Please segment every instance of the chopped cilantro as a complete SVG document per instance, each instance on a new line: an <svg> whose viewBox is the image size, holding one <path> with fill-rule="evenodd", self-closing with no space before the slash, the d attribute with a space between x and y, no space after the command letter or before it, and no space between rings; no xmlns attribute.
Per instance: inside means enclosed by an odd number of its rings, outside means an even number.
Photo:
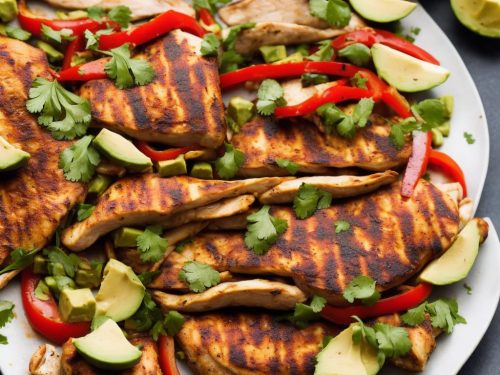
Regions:
<svg viewBox="0 0 500 375"><path fill-rule="evenodd" d="M91 204L79 204L77 208L77 220L80 222L85 220L89 217L90 217L93 212L95 208L95 206Z"/></svg>
<svg viewBox="0 0 500 375"><path fill-rule="evenodd" d="M232 145L228 143L225 143L225 154L220 158L215 161L215 165L217 173L221 179L230 179L234 177L240 168L243 164L245 160L245 156L243 152L237 149Z"/></svg>
<svg viewBox="0 0 500 375"><path fill-rule="evenodd" d="M187 284L192 292L199 293L203 292L207 289L214 286L218 285L220 282L220 275L217 271L207 264L195 261L186 262L179 273L179 279Z"/></svg>
<svg viewBox="0 0 500 375"><path fill-rule="evenodd" d="M73 253L67 254L60 248L56 247L50 247L43 250L43 254L48 257L49 263L57 265L62 265L65 273L68 277L73 278L75 275L79 265L81 262L79 256ZM60 276L65 276L63 275L57 275Z"/></svg>
<svg viewBox="0 0 500 375"><path fill-rule="evenodd" d="M139 279L144 286L147 286L162 272L158 270L159 271L148 271L140 273L138 276Z"/></svg>
<svg viewBox="0 0 500 375"><path fill-rule="evenodd" d="M168 245L167 239L161 237L162 231L162 227L158 225L147 227L144 232L137 237L137 247L141 254L140 257L141 261L149 263L153 263L163 258L163 257Z"/></svg>
<svg viewBox="0 0 500 375"><path fill-rule="evenodd" d="M338 56L346 59L353 64L359 66L367 66L371 59L371 54L370 49L365 45L360 43L356 43L345 47L338 51Z"/></svg>
<svg viewBox="0 0 500 375"><path fill-rule="evenodd" d="M327 75L312 73L306 73L301 76L301 82L303 87L307 87L309 86L321 84L329 82L329 78Z"/></svg>
<svg viewBox="0 0 500 375"><path fill-rule="evenodd" d="M114 21L118 23L123 28L127 28L131 20L132 16L132 12L129 7L122 5L118 5L120 6L113 7L108 13L108 18L112 21Z"/></svg>
<svg viewBox="0 0 500 375"><path fill-rule="evenodd" d="M42 23L41 28L42 38L46 40L47 41L54 43L61 44L63 40L68 40L70 41L76 39L73 35L73 31L71 29L67 29L55 30L48 26Z"/></svg>
<svg viewBox="0 0 500 375"><path fill-rule="evenodd" d="M99 21L105 15L105 11L102 7L96 6L92 6L88 8L87 9L87 14L89 18Z"/></svg>
<svg viewBox="0 0 500 375"><path fill-rule="evenodd" d="M363 78L358 72L351 78L351 82L354 86L359 88L366 89L367 87L366 83L368 80L367 78Z"/></svg>
<svg viewBox="0 0 500 375"><path fill-rule="evenodd" d="M12 302L4 300L0 300L0 328L2 328L11 321L14 317L14 315L13 310L15 306ZM0 334L0 344L8 344L8 340L6 336Z"/></svg>
<svg viewBox="0 0 500 375"><path fill-rule="evenodd" d="M334 54L334 50L331 43L331 40L325 40L317 43L319 47L317 51L312 55L305 57L309 60L314 61L329 61L333 58Z"/></svg>
<svg viewBox="0 0 500 375"><path fill-rule="evenodd" d="M283 168L287 170L291 175L295 175L298 171L300 167L299 165L293 162L286 159L278 159L274 161L276 162L276 164L281 168Z"/></svg>
<svg viewBox="0 0 500 375"><path fill-rule="evenodd" d="M183 315L176 311L172 310L165 314L165 315L163 323L167 333L169 336L173 336L177 334L180 330L185 321L185 319Z"/></svg>
<svg viewBox="0 0 500 375"><path fill-rule="evenodd" d="M10 26L5 26L3 31L0 25L0 34L19 40L23 41L27 41L31 36L31 33L28 32L18 27Z"/></svg>
<svg viewBox="0 0 500 375"><path fill-rule="evenodd" d="M266 116L273 114L276 107L286 105L286 102L284 98L284 91L280 84L276 81L271 79L267 79L262 82L259 88L257 95L258 99L256 107L259 114Z"/></svg>
<svg viewBox="0 0 500 375"><path fill-rule="evenodd" d="M471 133L465 132L464 131L463 135L467 143L470 145L475 143L475 139L473 135Z"/></svg>
<svg viewBox="0 0 500 375"><path fill-rule="evenodd" d="M194 0L193 3L195 10L205 9L209 10L212 14L216 12L219 4L226 4L230 2L232 0Z"/></svg>
<svg viewBox="0 0 500 375"><path fill-rule="evenodd" d="M315 16L328 22L332 26L338 28L342 28L348 25L350 21L351 17L351 11L349 5L345 1L341 0L309 0L309 8L311 15Z"/></svg>
<svg viewBox="0 0 500 375"><path fill-rule="evenodd" d="M60 155L59 166L64 172L65 178L70 181L79 181L86 182L90 181L94 174L96 166L100 163L101 160L99 155L92 145L93 136L89 135L82 138L71 146L63 151Z"/></svg>
<svg viewBox="0 0 500 375"><path fill-rule="evenodd" d="M203 56L217 56L221 45L221 43L219 39L215 34L211 33L208 33L204 35L201 45L200 51Z"/></svg>
<svg viewBox="0 0 500 375"><path fill-rule="evenodd" d="M28 266L32 264L34 257L38 252L39 250L30 251L20 248L15 249L10 255L11 263L2 269L0 271L0 275L11 271L23 269Z"/></svg>
<svg viewBox="0 0 500 375"><path fill-rule="evenodd" d="M245 242L246 246L257 254L261 255L265 253L271 246L277 242L278 236L285 232L288 228L288 224L286 220L274 217L269 214L270 206L263 206L259 211L252 214L247 217L247 221L249 222L245 236Z"/></svg>
<svg viewBox="0 0 500 375"><path fill-rule="evenodd" d="M297 194L296 195L293 202L293 207L295 211L297 218L301 219L305 219L313 215L317 209L322 209L330 207L332 201L332 197L331 193L323 191L312 185L302 183Z"/></svg>
<svg viewBox="0 0 500 375"><path fill-rule="evenodd" d="M246 22L248 23L243 23L236 26L230 28L228 33L226 37L223 41L223 45L226 51L227 50L234 50L236 45L237 37L241 31L255 27L256 24L253 22Z"/></svg>
<svg viewBox="0 0 500 375"><path fill-rule="evenodd" d="M314 295L309 305L301 303L296 303L294 311L293 316L289 317L289 320L299 327L304 328L308 326L311 321L318 319L320 313L326 304L326 299L320 296Z"/></svg>
<svg viewBox="0 0 500 375"><path fill-rule="evenodd" d="M370 98L362 98L354 108L352 116L347 115L342 111L333 103L328 103L321 106L315 111L321 118L327 134L331 134L334 126L338 134L345 138L351 139L355 136L357 128L362 128L366 126L368 122L374 107L374 101Z"/></svg>
<svg viewBox="0 0 500 375"><path fill-rule="evenodd" d="M360 300L364 304L369 306L373 304L380 299L380 293L376 289L376 281L368 276L357 276L350 282L344 290L343 296L349 303L353 303L355 299Z"/></svg>
<svg viewBox="0 0 500 375"><path fill-rule="evenodd" d="M238 69L245 61L244 57L239 54L235 51L234 50L224 51L220 60L220 70L223 74L224 73L230 72Z"/></svg>
<svg viewBox="0 0 500 375"><path fill-rule="evenodd" d="M338 234L349 230L351 226L350 223L344 220L338 220L334 222L335 229L335 233L337 233Z"/></svg>

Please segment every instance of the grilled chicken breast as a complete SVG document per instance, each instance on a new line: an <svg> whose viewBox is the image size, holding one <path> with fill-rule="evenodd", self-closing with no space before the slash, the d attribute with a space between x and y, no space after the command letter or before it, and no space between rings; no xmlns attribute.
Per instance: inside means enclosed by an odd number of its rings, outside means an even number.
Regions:
<svg viewBox="0 0 500 375"><path fill-rule="evenodd" d="M27 165L16 171L2 174L0 178L0 265L6 261L11 251L21 247L30 250L45 246L52 236L61 221L75 204L84 199L85 189L82 184L67 181L58 167L60 153L72 143L57 141L37 124L35 117L26 111L26 102L29 89L33 79L39 76L50 80L49 68L45 54L25 43L12 39L0 37L0 135L10 143L31 154ZM12 277L13 273L1 275L0 285L4 286L7 280Z"/></svg>
<svg viewBox="0 0 500 375"><path fill-rule="evenodd" d="M304 329L298 329L288 322L279 321L268 314L240 313L219 313L188 318L181 330L176 337L181 349L185 352L189 366L199 375L267 375L310 374L314 373L315 357L320 350L323 338L328 335L332 336L338 333L338 329L326 324L316 323Z"/></svg>
<svg viewBox="0 0 500 375"><path fill-rule="evenodd" d="M158 349L155 341L148 337L138 337L128 340L134 345L138 347L142 351L142 355L140 361L130 369L118 371L106 371L98 369L91 365L79 355L71 339L64 343L61 359L62 375L100 375L104 374L137 375L157 375L162 373L159 363L158 356Z"/></svg>
<svg viewBox="0 0 500 375"><path fill-rule="evenodd" d="M409 142L400 150L394 147L389 138L390 130L390 120L374 113L371 117L371 124L362 129L358 130L356 136L351 140L341 137L335 133L327 135L320 131L316 125L302 119L297 122L283 121L279 122L270 118L257 117L242 127L240 132L232 137L231 142L234 146L244 152L246 159L238 174L247 177L287 175L287 171L276 164L276 159L285 159L298 164L302 173L329 174L330 168L358 167L372 171L382 171L404 165L408 160L411 154L411 146Z"/></svg>
<svg viewBox="0 0 500 375"><path fill-rule="evenodd" d="M88 99L92 106L92 116L98 126L102 126L128 135L136 139L177 146L198 145L214 149L223 144L226 132L223 104L219 85L218 68L216 59L201 57L200 52L201 38L176 30L145 48L137 57L149 60L156 73L154 80L149 85L135 87L125 90L118 89L111 80L105 79L89 81L80 88L81 96Z"/></svg>
<svg viewBox="0 0 500 375"><path fill-rule="evenodd" d="M236 181L204 180L183 176L168 178L163 178L155 174L145 174L127 177L113 184L97 201L95 210L89 218L70 227L63 232L62 239L65 246L74 251L84 250L93 243L101 236L113 230L123 226L146 225L154 223L160 223L170 218L174 214L210 204L219 200L249 193L261 193L284 181L282 178L267 178Z"/></svg>
<svg viewBox="0 0 500 375"><path fill-rule="evenodd" d="M195 12L192 6L182 0L143 0L139 1L133 0L45 0L48 4L58 7L73 9L86 9L92 6L99 6L106 9L118 6L126 6L130 8L134 20L150 17L160 14L169 10L174 10L178 12L186 14L195 17Z"/></svg>
<svg viewBox="0 0 500 375"><path fill-rule="evenodd" d="M336 202L329 208L317 211L313 216L305 220L298 220L291 208L274 206L271 210L271 215L287 220L288 229L265 255L258 255L245 247L243 233L218 232L202 234L194 238L192 243L186 244L181 255L188 259L210 264L219 271L247 274L271 274L293 278L296 285L309 295L317 294L327 298L330 303L340 305L345 303L342 294L345 287L355 276L366 275L376 280L379 290L384 291L400 284L414 275L427 263L447 250L458 232L459 220L457 204L448 195L422 179L417 186L413 198L405 200L400 196L400 182L382 188L369 195ZM162 267L162 273L155 281L155 287L160 287L163 280L168 280L171 271L168 260ZM350 229L336 234L335 224L339 219L350 223Z"/></svg>

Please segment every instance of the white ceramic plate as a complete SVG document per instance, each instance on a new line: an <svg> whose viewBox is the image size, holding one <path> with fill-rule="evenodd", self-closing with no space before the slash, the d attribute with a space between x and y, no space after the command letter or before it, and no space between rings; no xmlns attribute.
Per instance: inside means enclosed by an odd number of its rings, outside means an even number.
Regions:
<svg viewBox="0 0 500 375"><path fill-rule="evenodd" d="M415 12L403 21L403 25L407 30L411 27L420 27L422 31L415 42L430 52L440 60L442 65L453 72L449 80L430 94L434 96L453 95L455 99L455 109L453 115L451 133L441 150L452 156L462 167L466 176L470 196L475 202L477 208L488 169L489 151L489 138L485 113L477 90L463 62L452 44L427 13L419 6ZM473 289L473 295L467 295L462 283L438 290L438 294L458 298L461 314L467 319L468 325L459 325L451 336L440 338L438 346L431 358L425 373L427 375L456 374L470 356L483 336L493 317L500 295L500 274L498 270L500 263L500 241L490 221L490 236L481 249L480 254L474 268L466 281ZM0 331L9 338L9 345L0 346L0 367L4 375L19 375L26 374L30 356L36 348L43 340L31 329L24 316L21 303L18 282L14 282L0 293L0 299L12 300L16 305L16 319ZM472 134L477 142L469 146L462 135L466 131ZM386 368L382 374L405 374L400 369ZM186 375L191 373L184 364L180 364L181 372Z"/></svg>

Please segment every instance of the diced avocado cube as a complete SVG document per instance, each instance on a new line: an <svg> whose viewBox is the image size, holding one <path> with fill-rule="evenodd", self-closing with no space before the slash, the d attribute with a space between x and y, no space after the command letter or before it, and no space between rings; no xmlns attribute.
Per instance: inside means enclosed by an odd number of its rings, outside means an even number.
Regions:
<svg viewBox="0 0 500 375"><path fill-rule="evenodd" d="M272 63L283 59L287 57L287 53L285 45L280 45L276 46L263 46L259 48L260 51L266 63Z"/></svg>
<svg viewBox="0 0 500 375"><path fill-rule="evenodd" d="M90 184L88 189L88 193L97 196L99 196L103 194L111 184L114 180L109 176L107 176L99 174L92 180Z"/></svg>
<svg viewBox="0 0 500 375"><path fill-rule="evenodd" d="M72 289L66 288L61 292L59 300L59 310L64 321L72 323L77 322L91 321L95 314L96 306L96 301L90 289L89 288L77 289Z"/></svg>
<svg viewBox="0 0 500 375"><path fill-rule="evenodd" d="M49 274L53 276L66 276L65 270L63 265L60 263L49 262L47 267L48 271Z"/></svg>
<svg viewBox="0 0 500 375"><path fill-rule="evenodd" d="M187 166L185 160L184 155L180 155L174 159L161 161L157 163L157 170L161 177L167 177L187 174Z"/></svg>
<svg viewBox="0 0 500 375"><path fill-rule="evenodd" d="M213 170L211 164L210 164L206 162L198 162L193 165L193 166L191 170L191 176L196 178L203 179L213 179Z"/></svg>
<svg viewBox="0 0 500 375"><path fill-rule="evenodd" d="M114 247L137 247L137 237L145 232L139 229L128 227L122 227L114 232L113 235Z"/></svg>
<svg viewBox="0 0 500 375"><path fill-rule="evenodd" d="M290 63L297 62L301 62L304 60L304 56L300 52L296 52L290 55L285 58L275 62L275 64Z"/></svg>
<svg viewBox="0 0 500 375"><path fill-rule="evenodd" d="M438 129L441 133L443 136L448 137L449 135L451 126L450 121L446 121L443 125L437 127L436 129Z"/></svg>
<svg viewBox="0 0 500 375"><path fill-rule="evenodd" d="M30 154L20 149L15 147L6 141L7 140L0 136L0 172L2 172L14 170L23 166L27 163L30 157Z"/></svg>
<svg viewBox="0 0 500 375"><path fill-rule="evenodd" d="M432 129L431 128L432 138L432 143L434 147L440 147L443 143L444 141L443 134L436 128Z"/></svg>
<svg viewBox="0 0 500 375"><path fill-rule="evenodd" d="M90 270L83 270L81 269L76 272L75 279L76 284L81 287L92 288L97 288L100 284L103 265L102 263L98 264Z"/></svg>
<svg viewBox="0 0 500 375"><path fill-rule="evenodd" d="M3 22L9 22L15 19L18 13L17 2L16 0L0 0L0 20Z"/></svg>
<svg viewBox="0 0 500 375"><path fill-rule="evenodd" d="M74 289L76 286L73 280L70 278L66 276L48 276L44 278L44 280L47 285L56 298L59 298L60 292L65 289L67 288Z"/></svg>
<svg viewBox="0 0 500 375"><path fill-rule="evenodd" d="M447 95L440 98L441 101L444 105L447 112L447 117L451 118L452 112L453 114L454 102L454 97L452 96Z"/></svg>
<svg viewBox="0 0 500 375"><path fill-rule="evenodd" d="M240 126L245 124L250 121L254 114L255 108L254 104L252 102L240 97L234 97L230 100L227 111L230 117Z"/></svg>
<svg viewBox="0 0 500 375"><path fill-rule="evenodd" d="M306 44L301 44L296 47L295 53L299 53L300 54L304 57L306 57L310 55L310 46Z"/></svg>
<svg viewBox="0 0 500 375"><path fill-rule="evenodd" d="M49 44L43 41L38 41L36 42L36 46L46 53L46 54L48 58L49 62L54 62L61 61L64 57L64 55Z"/></svg>
<svg viewBox="0 0 500 375"><path fill-rule="evenodd" d="M36 255L34 258L33 263L33 272L36 274L47 274L48 272L48 260L44 257L40 255Z"/></svg>

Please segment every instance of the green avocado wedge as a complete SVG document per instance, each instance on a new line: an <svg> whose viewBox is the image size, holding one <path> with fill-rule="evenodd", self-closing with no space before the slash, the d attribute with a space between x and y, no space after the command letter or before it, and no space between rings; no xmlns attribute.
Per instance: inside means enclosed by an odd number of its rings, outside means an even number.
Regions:
<svg viewBox="0 0 500 375"><path fill-rule="evenodd" d="M351 5L357 13L367 20L382 23L394 22L407 16L417 7L417 3L401 0L350 0Z"/></svg>
<svg viewBox="0 0 500 375"><path fill-rule="evenodd" d="M15 147L9 143L4 138L0 136L0 172L4 172L14 170L19 168L25 165L28 161L30 157L30 154L22 150Z"/></svg>
<svg viewBox="0 0 500 375"><path fill-rule="evenodd" d="M462 229L449 249L440 257L427 265L420 275L418 279L436 285L446 285L454 283L464 279L468 276L478 254L479 245L481 240L480 232L477 220L473 219Z"/></svg>
<svg viewBox="0 0 500 375"><path fill-rule="evenodd" d="M130 368L139 362L142 355L141 350L129 343L119 326L113 320L108 319L94 331L83 337L74 339L73 343L79 354L83 356L89 363L100 369L107 370L121 370Z"/></svg>
<svg viewBox="0 0 500 375"><path fill-rule="evenodd" d="M500 0L451 0L451 6L456 16L461 23L472 31L487 37L500 38Z"/></svg>
<svg viewBox="0 0 500 375"><path fill-rule="evenodd" d="M102 129L99 134L95 138L93 143L100 153L112 161L126 168L132 172L141 172L146 170L153 165L151 159L138 150L131 141L120 135L106 129Z"/></svg>

